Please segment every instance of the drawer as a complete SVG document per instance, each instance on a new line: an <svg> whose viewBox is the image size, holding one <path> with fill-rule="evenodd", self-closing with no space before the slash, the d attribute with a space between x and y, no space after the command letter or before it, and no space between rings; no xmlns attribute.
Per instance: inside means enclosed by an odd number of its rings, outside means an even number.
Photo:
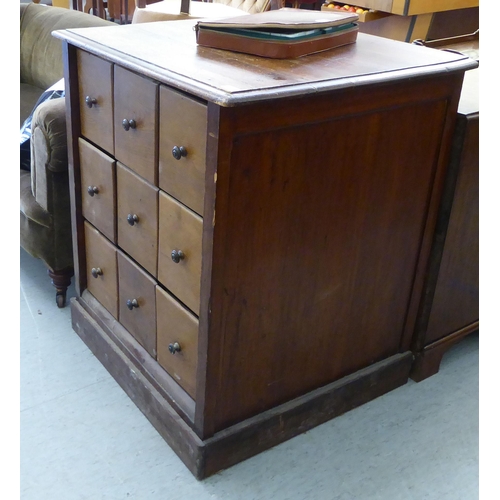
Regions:
<svg viewBox="0 0 500 500"><path fill-rule="evenodd" d="M207 115L207 106L202 104L164 86L160 86L159 146L159 187L180 201L199 214L203 216L206 153Z"/></svg>
<svg viewBox="0 0 500 500"><path fill-rule="evenodd" d="M98 301L112 314L115 319L118 319L118 298L117 259L115 246L113 245L89 223L85 220L84 225L85 240L87 288Z"/></svg>
<svg viewBox="0 0 500 500"><path fill-rule="evenodd" d="M158 280L195 313L199 316L202 248L202 218L162 191L160 191L159 200L159 230L158 253Z"/></svg>
<svg viewBox="0 0 500 500"><path fill-rule="evenodd" d="M77 54L77 62L79 86L80 119L81 125L81 134L86 138L112 154L114 153L113 110L113 68L112 64L97 57L80 50Z"/></svg>
<svg viewBox="0 0 500 500"><path fill-rule="evenodd" d="M157 319L157 359L159 363L193 399L196 399L196 375L198 352L198 321L195 316L164 290L157 286L156 291Z"/></svg>
<svg viewBox="0 0 500 500"><path fill-rule="evenodd" d="M156 142L157 126L157 117L158 85L152 81L115 65L114 76L114 103L115 157L152 184L157 185L157 146Z"/></svg>
<svg viewBox="0 0 500 500"><path fill-rule="evenodd" d="M151 274L156 277L157 265L158 208L158 189L147 182L129 169L117 162L117 237L118 245L137 261Z"/></svg>
<svg viewBox="0 0 500 500"><path fill-rule="evenodd" d="M117 250L119 286L118 294L119 302L119 321L146 350L152 356L156 358L156 302L155 291L156 283L154 279L150 276L121 251Z"/></svg>
<svg viewBox="0 0 500 500"><path fill-rule="evenodd" d="M80 168L81 172L82 211L85 218L89 221L102 233L115 244L116 242L116 162L110 157L83 139L79 137Z"/></svg>

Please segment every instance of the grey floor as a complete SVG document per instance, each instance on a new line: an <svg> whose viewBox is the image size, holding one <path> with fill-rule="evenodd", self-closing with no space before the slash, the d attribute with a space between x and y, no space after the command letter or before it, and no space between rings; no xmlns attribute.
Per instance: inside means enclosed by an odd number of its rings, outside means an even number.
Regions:
<svg viewBox="0 0 500 500"><path fill-rule="evenodd" d="M202 482L196 480L72 330L69 308L57 309L55 295L42 264L20 250L20 296L21 476L20 490L22 500L73 500L82 499L157 500L285 500L473 500L478 498L479 476L478 430L479 424L478 357L478 335L468 336L445 355L439 374L418 384L412 382L367 404Z"/></svg>

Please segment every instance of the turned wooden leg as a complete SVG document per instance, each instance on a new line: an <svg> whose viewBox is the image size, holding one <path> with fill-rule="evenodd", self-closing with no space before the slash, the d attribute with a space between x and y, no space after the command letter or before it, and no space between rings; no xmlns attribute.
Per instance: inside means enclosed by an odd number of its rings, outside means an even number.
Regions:
<svg viewBox="0 0 500 500"><path fill-rule="evenodd" d="M73 276L74 272L72 268L56 271L48 270L48 274L51 279L52 284L56 289L56 302L58 307L61 308L65 306L67 289L71 283L71 277Z"/></svg>

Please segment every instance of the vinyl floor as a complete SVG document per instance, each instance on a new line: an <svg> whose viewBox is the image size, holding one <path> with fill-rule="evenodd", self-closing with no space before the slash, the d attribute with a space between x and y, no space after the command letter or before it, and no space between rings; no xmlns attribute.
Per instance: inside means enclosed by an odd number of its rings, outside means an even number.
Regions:
<svg viewBox="0 0 500 500"><path fill-rule="evenodd" d="M479 498L479 335L468 336L445 355L438 374L418 384L410 380L405 386L201 482L197 481L71 328L70 308L58 309L55 303L55 293L42 263L21 250L20 261L20 488L22 500L362 500L474 500ZM72 287L68 296L75 295Z"/></svg>

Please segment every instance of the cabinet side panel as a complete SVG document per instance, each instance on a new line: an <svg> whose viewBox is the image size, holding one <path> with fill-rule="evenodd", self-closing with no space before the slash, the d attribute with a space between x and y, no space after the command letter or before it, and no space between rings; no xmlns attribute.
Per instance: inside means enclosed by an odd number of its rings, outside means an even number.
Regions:
<svg viewBox="0 0 500 500"><path fill-rule="evenodd" d="M479 317L479 151L479 116L465 120L467 131L465 136L460 167L440 268L425 339L427 344L474 323Z"/></svg>
<svg viewBox="0 0 500 500"><path fill-rule="evenodd" d="M217 393L218 409L215 419L215 431L321 386L398 352L413 284L447 109L447 100L437 99L311 123L237 135L232 143L227 206L221 293L216 307L220 317L221 361ZM420 131L416 141L414 130Z"/></svg>

